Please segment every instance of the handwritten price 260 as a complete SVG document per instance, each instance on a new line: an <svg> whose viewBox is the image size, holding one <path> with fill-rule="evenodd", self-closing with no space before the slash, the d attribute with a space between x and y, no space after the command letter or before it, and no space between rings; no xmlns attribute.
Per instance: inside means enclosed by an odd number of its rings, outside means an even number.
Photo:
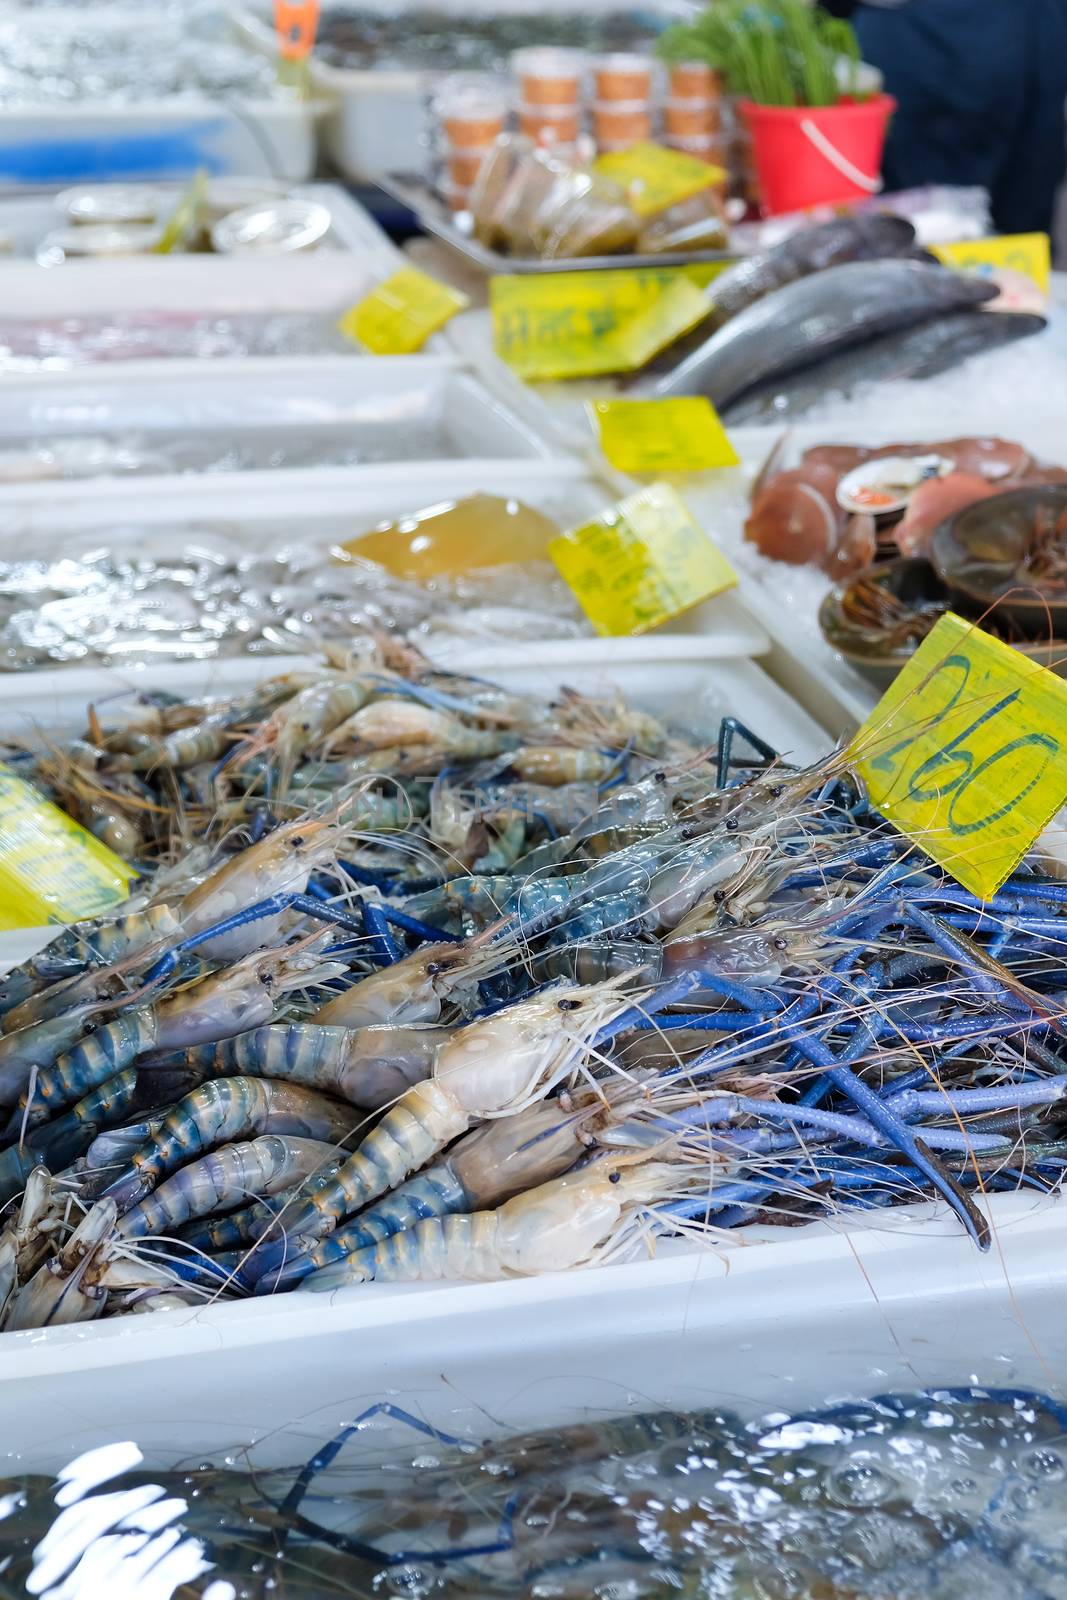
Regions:
<svg viewBox="0 0 1067 1600"><path fill-rule="evenodd" d="M873 805L969 888L986 897L996 891L1067 797L1067 684L981 630L950 613L940 620L855 737L850 752L868 787ZM976 835L981 835L981 852L975 852Z"/></svg>

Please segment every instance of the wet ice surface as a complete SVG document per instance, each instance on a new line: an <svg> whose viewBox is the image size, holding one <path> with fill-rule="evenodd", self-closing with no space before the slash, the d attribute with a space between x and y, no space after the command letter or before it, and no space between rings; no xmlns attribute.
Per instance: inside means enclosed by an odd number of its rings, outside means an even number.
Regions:
<svg viewBox="0 0 1067 1600"><path fill-rule="evenodd" d="M1039 335L975 358L955 369L928 380L887 383L869 386L850 396L829 394L800 420L806 431L811 425L844 428L848 438L870 435L882 440L915 438L929 432L941 436L996 432L1009 434L1024 427L1041 434L1033 449L1054 451L1056 439L1062 440L1062 399L1067 381L1067 310L1053 309L1047 329Z"/></svg>
<svg viewBox="0 0 1067 1600"><path fill-rule="evenodd" d="M518 641L585 637L591 630L555 569L546 561L482 569L420 583L398 579L373 562L333 560L329 550L295 543L252 551L217 526L197 524L158 528L115 526L101 542L71 549L63 558L0 561L0 673L33 670L55 664L127 666L169 660L206 660L221 656L313 652L329 641L350 642L354 635L379 627L426 643L442 637ZM8 548L19 549L18 521L7 530Z"/></svg>
<svg viewBox="0 0 1067 1600"><path fill-rule="evenodd" d="M208 358L358 353L360 346L337 328L337 317L328 313L253 312L224 315L143 310L139 312L41 318L0 318L0 371L17 372L58 371L127 360Z"/></svg>
<svg viewBox="0 0 1067 1600"><path fill-rule="evenodd" d="M0 448L0 484L121 476L259 471L454 458L460 453L443 421L406 419L400 427L394 419L380 423L343 421L328 429L296 426L177 432L122 430L111 433L29 438Z"/></svg>
<svg viewBox="0 0 1067 1600"><path fill-rule="evenodd" d="M1012 1391L954 1390L892 1397L795 1417L779 1414L746 1425L727 1413L647 1414L476 1444L446 1438L391 1407L377 1407L343 1431L314 1468L259 1472L235 1456L166 1473L148 1471L129 1441L88 1453L52 1479L0 1474L0 1594L49 1594L57 1600L193 1600L326 1600L327 1596L513 1597L517 1600L638 1600L654 1596L733 1600L1063 1600L1067 1585L1067 1410L1049 1398Z"/></svg>

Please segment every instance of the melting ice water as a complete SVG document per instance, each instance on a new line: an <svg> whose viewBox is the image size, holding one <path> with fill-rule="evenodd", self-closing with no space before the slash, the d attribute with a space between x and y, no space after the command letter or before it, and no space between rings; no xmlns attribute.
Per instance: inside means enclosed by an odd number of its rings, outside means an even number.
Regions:
<svg viewBox="0 0 1067 1600"><path fill-rule="evenodd" d="M955 1390L893 1396L798 1417L776 1415L748 1425L725 1413L655 1413L518 1436L483 1445L448 1439L391 1406L374 1407L301 1469L263 1472L227 1461L168 1473L147 1471L136 1445L121 1443L83 1455L58 1477L0 1478L0 1596L76 1600L326 1600L330 1597L515 1597L522 1600L642 1600L646 1597L728 1600L1062 1600L1067 1594L1067 1408L1045 1397L1014 1391Z"/></svg>

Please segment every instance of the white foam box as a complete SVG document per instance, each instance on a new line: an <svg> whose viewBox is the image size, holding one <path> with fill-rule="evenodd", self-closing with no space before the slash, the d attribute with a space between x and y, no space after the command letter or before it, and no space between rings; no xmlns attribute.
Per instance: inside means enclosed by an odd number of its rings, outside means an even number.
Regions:
<svg viewBox="0 0 1067 1600"><path fill-rule="evenodd" d="M0 186L37 187L103 179L188 178L200 167L214 174L255 174L295 182L308 179L314 172L317 146L315 122L320 106L293 98L211 98L206 93L122 104L85 98L70 103L0 107ZM151 8L133 8L128 4L87 8L44 7L21 14L18 28L31 35L73 34L77 40L96 42L111 32L124 33L150 24L150 38L157 19ZM236 18L232 24L236 37L246 37Z"/></svg>
<svg viewBox="0 0 1067 1600"><path fill-rule="evenodd" d="M462 461L513 462L548 457L550 448L536 430L448 356L263 358L251 366L239 360L166 362L164 374L150 362L8 378L0 388L0 507L30 502L50 508L103 495L134 508L148 499L163 500L172 507L187 496L239 503L246 496L300 489L312 479L335 488L396 478L410 468L439 462L444 470ZM106 474L72 479L19 479L19 447L26 441L134 433L147 451L176 440L200 437L222 449L229 440L236 447L268 428L283 451L287 433L295 445L320 440L323 448L367 441L367 454L386 457L351 466L309 466L227 472ZM422 455L407 454L406 438L423 438ZM15 457L15 476L7 477L3 457Z"/></svg>
<svg viewBox="0 0 1067 1600"><path fill-rule="evenodd" d="M237 1455L262 1466L298 1463L375 1401L389 1400L437 1426L472 1439L662 1407L726 1406L747 1417L900 1388L968 1382L1059 1390L1067 1358L1067 1326L1062 1315L1067 1211L1051 1196L1006 1195L990 1202L995 1248L981 1256L942 1207L920 1206L801 1229L744 1229L702 1249L683 1241L664 1241L655 1258L535 1278L477 1284L363 1285L319 1297L293 1295L0 1335L0 1471L55 1471L84 1449L132 1438L154 1467ZM742 715L801 760L819 755L828 742L750 662L725 661L621 667L608 675L639 704L714 724L725 710ZM25 717L57 730L78 724L87 695L116 690L117 675L65 673L27 679L22 704L0 703L0 731ZM592 691L603 678L578 663L529 664L496 674L512 688L547 692L564 681ZM382 1424L351 1447L375 1455L387 1444L411 1444L398 1424ZM200 667L200 688L248 680L254 663L238 663L241 672ZM17 936L6 937L7 955L18 958Z"/></svg>
<svg viewBox="0 0 1067 1600"><path fill-rule="evenodd" d="M324 1295L297 1294L0 1335L0 1473L57 1470L87 1448L133 1439L156 1468L229 1457L267 1467L298 1464L375 1402L388 1400L447 1432L473 1439L663 1408L727 1407L747 1418L896 1390L970 1383L1062 1393L1067 1347L1063 1309L1067 1212L1054 1198L998 1195L989 1208L997 1235L992 1253L982 1256L940 1207L916 1206L878 1215L875 1224L741 1232L707 1248L664 1243L655 1259L487 1284L359 1285ZM375 1459L384 1443L412 1445L411 1434L393 1424L350 1447Z"/></svg>
<svg viewBox="0 0 1067 1600"><path fill-rule="evenodd" d="M285 191L290 198L326 205L331 214L331 230L318 248L326 250L341 250L400 266L402 259L400 253L367 210L338 184L330 183L293 184ZM0 197L0 272L14 259L33 257L47 234L68 224L66 216L56 208L57 189L48 192L16 193ZM184 193L187 185L159 183L158 188L172 195L175 205ZM88 257L72 257L62 263L62 269L79 271ZM241 272L249 256L220 257L230 262L235 274ZM167 258L155 257L157 263Z"/></svg>
<svg viewBox="0 0 1067 1600"><path fill-rule="evenodd" d="M47 269L25 260L0 261L1 317L29 319L70 316L105 316L112 313L158 312L231 314L294 311L340 315L397 267L395 252L378 247L357 253L327 252L264 258L227 258L211 255L139 256L83 260L72 271Z"/></svg>
<svg viewBox="0 0 1067 1600"><path fill-rule="evenodd" d="M393 465L388 468L353 469L343 483L327 470L304 474L301 484L277 485L283 473L242 473L231 491L217 492L211 475L178 479L173 493L137 492L134 485L118 484L59 500L29 500L0 505L0 552L31 548L36 559L72 554L143 529L144 553L157 546L171 553L190 540L220 538L227 547L260 553L293 545L325 550L387 521L451 499L480 492L515 498L545 512L564 528L589 519L614 500L612 485L588 472L578 460L555 457L539 461L491 460ZM440 659L457 651L488 669L513 667L518 660L548 667L573 663L610 669L652 661L701 661L758 655L767 648L767 633L732 591L726 591L640 638L585 638L565 643L489 642L480 647L459 639L434 645ZM27 674L0 675L0 700L24 704L30 683ZM256 669L254 660L224 664L226 672ZM284 670L292 656L277 657L276 670Z"/></svg>

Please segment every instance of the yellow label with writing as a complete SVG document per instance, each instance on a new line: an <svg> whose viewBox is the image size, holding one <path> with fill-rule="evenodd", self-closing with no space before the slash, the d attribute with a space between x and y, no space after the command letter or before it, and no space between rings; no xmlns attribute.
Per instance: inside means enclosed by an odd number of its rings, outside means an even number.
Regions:
<svg viewBox="0 0 1067 1600"><path fill-rule="evenodd" d="M1042 233L996 236L932 247L934 254L947 265L963 270L979 273L1008 269L1019 272L1032 279L1045 296L1049 292L1051 260L1049 235Z"/></svg>
<svg viewBox="0 0 1067 1600"><path fill-rule="evenodd" d="M686 199L712 185L722 183L727 175L722 168L712 166L694 157L652 142L641 142L623 151L600 155L594 164L597 171L625 188L634 211L642 218Z"/></svg>
<svg viewBox="0 0 1067 1600"><path fill-rule="evenodd" d="M988 899L1004 882L1067 798L1067 683L954 613L947 613L935 626L855 736L848 749L877 809L968 889Z"/></svg>
<svg viewBox="0 0 1067 1600"><path fill-rule="evenodd" d="M0 929L6 930L81 920L107 912L127 898L129 882L135 875L134 870L6 765L0 764Z"/></svg>
<svg viewBox="0 0 1067 1600"><path fill-rule="evenodd" d="M489 286L495 352L521 377L531 381L595 376L634 370L709 314L709 304L701 286L711 278L696 279L689 268L655 268L494 277Z"/></svg>
<svg viewBox="0 0 1067 1600"><path fill-rule="evenodd" d="M735 571L698 526L678 493L669 484L657 483L624 499L592 521L568 531L549 545L549 553L595 630L604 637L642 634L738 583Z"/></svg>
<svg viewBox="0 0 1067 1600"><path fill-rule="evenodd" d="M387 355L409 354L421 349L431 335L440 329L449 319L470 304L467 296L414 268L402 268L386 279L341 317L338 325L342 332L355 339L371 353Z"/></svg>
<svg viewBox="0 0 1067 1600"><path fill-rule="evenodd" d="M632 473L694 472L739 465L739 458L713 406L705 396L694 396L663 399L595 401L588 407L599 430L601 447L607 460L620 471Z"/></svg>

